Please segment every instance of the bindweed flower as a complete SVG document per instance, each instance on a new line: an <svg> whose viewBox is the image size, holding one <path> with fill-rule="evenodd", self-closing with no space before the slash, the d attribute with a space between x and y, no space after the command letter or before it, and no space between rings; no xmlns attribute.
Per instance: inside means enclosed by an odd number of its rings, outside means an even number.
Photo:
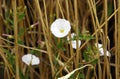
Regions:
<svg viewBox="0 0 120 79"><path fill-rule="evenodd" d="M67 36L71 29L70 22L64 19L56 19L51 25L50 29L52 33L55 37L62 38L66 36Z"/></svg>
<svg viewBox="0 0 120 79"><path fill-rule="evenodd" d="M95 44L96 48L98 45L99 53L100 51L100 56L104 56L105 53L104 52L103 45L101 44ZM106 51L106 56L110 57L111 55L109 51Z"/></svg>
<svg viewBox="0 0 120 79"><path fill-rule="evenodd" d="M73 38L77 35L75 33L71 33L71 40L69 36L67 38L68 41L71 41L72 46L75 50L77 47L77 43L76 39ZM81 45L81 40L78 40L78 47L82 46Z"/></svg>
<svg viewBox="0 0 120 79"><path fill-rule="evenodd" d="M27 54L23 56L22 59L23 62L28 65L38 65L40 62L39 58L34 55L30 54Z"/></svg>

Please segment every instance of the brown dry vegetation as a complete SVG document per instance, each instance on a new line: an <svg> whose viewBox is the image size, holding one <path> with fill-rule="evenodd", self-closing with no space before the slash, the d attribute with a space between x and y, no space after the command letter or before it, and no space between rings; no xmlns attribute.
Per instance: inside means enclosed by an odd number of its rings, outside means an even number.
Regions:
<svg viewBox="0 0 120 79"><path fill-rule="evenodd" d="M56 79L59 77L63 76L77 68L81 67L88 64L92 64L94 68L88 67L76 72L72 75L70 79L120 79L120 23L120 0L0 0L0 79ZM51 34L50 27L51 23L58 18L64 18L70 21L72 29L71 32L75 32L78 36L79 33L85 35L90 35L94 37L94 39L87 40L83 39L81 47L76 49L76 50L72 48L69 44L65 42L60 48L59 44L61 43L61 39L58 39ZM24 54L28 54L26 53L32 53L39 57L40 59L40 64L36 66L29 66L29 67L22 62L21 58ZM95 42L98 43L98 42L103 44L104 50L104 52L106 48L111 54L111 58L106 56L100 57L99 56L96 52L94 44ZM83 61L84 59L84 53L90 46L91 48L88 52L89 56L88 61ZM38 23L32 28L29 27L32 25L36 23ZM59 61L55 59L58 57ZM64 37L63 40L67 40ZM63 63L59 63L60 60ZM67 70L65 68L66 66Z"/></svg>

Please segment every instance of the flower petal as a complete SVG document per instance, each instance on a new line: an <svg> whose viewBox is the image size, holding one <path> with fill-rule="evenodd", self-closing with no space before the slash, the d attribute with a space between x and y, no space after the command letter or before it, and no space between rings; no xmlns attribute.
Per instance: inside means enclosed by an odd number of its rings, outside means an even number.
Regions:
<svg viewBox="0 0 120 79"><path fill-rule="evenodd" d="M71 29L70 22L64 19L56 19L51 25L50 29L52 33L55 37L62 38L66 36L67 36Z"/></svg>
<svg viewBox="0 0 120 79"><path fill-rule="evenodd" d="M71 41L72 42L72 46L75 50L77 47L77 41L75 40ZM82 46L81 45L81 41L79 40L78 39L78 47Z"/></svg>
<svg viewBox="0 0 120 79"><path fill-rule="evenodd" d="M34 65L38 65L40 62L38 57L33 56L32 63L30 64Z"/></svg>
<svg viewBox="0 0 120 79"><path fill-rule="evenodd" d="M104 52L103 46L104 45L100 44L95 43L96 48L98 46L99 51L100 55L100 56L104 56L105 53ZM110 58L111 55L109 51L106 51L106 56L109 56Z"/></svg>
<svg viewBox="0 0 120 79"><path fill-rule="evenodd" d="M73 39L75 38L74 37L77 35L75 33L71 33L71 40L69 36L67 38L68 41L71 41L72 45L72 48L76 49L77 47L77 41ZM78 40L78 46L79 48L81 45L81 40Z"/></svg>
<svg viewBox="0 0 120 79"><path fill-rule="evenodd" d="M39 58L34 55L31 54L27 54L23 56L22 59L22 60L25 64L30 65L30 64L33 65L38 65L40 63Z"/></svg>

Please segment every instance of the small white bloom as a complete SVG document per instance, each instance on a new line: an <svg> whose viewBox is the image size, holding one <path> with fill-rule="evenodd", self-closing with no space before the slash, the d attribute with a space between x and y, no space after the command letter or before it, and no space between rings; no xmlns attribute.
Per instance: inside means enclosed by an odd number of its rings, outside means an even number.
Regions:
<svg viewBox="0 0 120 79"><path fill-rule="evenodd" d="M73 40L76 35L75 33L71 33L71 40L69 36L67 38L68 41Z"/></svg>
<svg viewBox="0 0 120 79"><path fill-rule="evenodd" d="M104 50L102 46L104 45L101 44L95 44L96 48L98 45L99 53L100 51L100 56L104 56ZM110 58L111 55L109 51L106 51L106 56L109 56Z"/></svg>
<svg viewBox="0 0 120 79"><path fill-rule="evenodd" d="M30 64L33 65L38 65L40 62L39 58L34 55L30 54L27 54L23 56L22 59L22 60L25 64L30 65Z"/></svg>
<svg viewBox="0 0 120 79"><path fill-rule="evenodd" d="M67 38L68 41L71 41L72 46L75 50L77 47L76 45L77 43L76 39L75 41L74 38L76 35L75 33L71 33L71 40L69 36ZM79 48L81 44L81 40L78 40L78 46Z"/></svg>
<svg viewBox="0 0 120 79"><path fill-rule="evenodd" d="M59 38L63 38L63 37L67 36L70 31L71 28L70 23L70 22L64 19L56 19L51 25L50 29L53 35Z"/></svg>

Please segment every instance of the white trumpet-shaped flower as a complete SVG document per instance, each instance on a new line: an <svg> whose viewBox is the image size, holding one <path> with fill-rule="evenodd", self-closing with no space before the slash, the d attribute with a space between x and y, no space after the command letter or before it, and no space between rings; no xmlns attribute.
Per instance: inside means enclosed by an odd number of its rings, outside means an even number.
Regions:
<svg viewBox="0 0 120 79"><path fill-rule="evenodd" d="M50 29L53 35L59 38L63 38L63 37L67 36L71 29L70 22L64 19L56 19L51 25Z"/></svg>
<svg viewBox="0 0 120 79"><path fill-rule="evenodd" d="M95 44L96 48L98 45L99 53L100 51L100 56L104 56L105 53L104 52L103 45L101 44ZM106 56L109 56L110 58L111 55L109 51L106 51Z"/></svg>
<svg viewBox="0 0 120 79"><path fill-rule="evenodd" d="M30 54L27 54L23 56L22 59L23 62L28 65L38 65L40 62L39 58L34 55Z"/></svg>
<svg viewBox="0 0 120 79"><path fill-rule="evenodd" d="M73 38L77 35L75 33L71 33L71 40L69 36L68 35L67 40L71 42L73 48L76 49L77 47L77 43L76 39ZM78 47L82 46L81 45L81 40L78 40Z"/></svg>

